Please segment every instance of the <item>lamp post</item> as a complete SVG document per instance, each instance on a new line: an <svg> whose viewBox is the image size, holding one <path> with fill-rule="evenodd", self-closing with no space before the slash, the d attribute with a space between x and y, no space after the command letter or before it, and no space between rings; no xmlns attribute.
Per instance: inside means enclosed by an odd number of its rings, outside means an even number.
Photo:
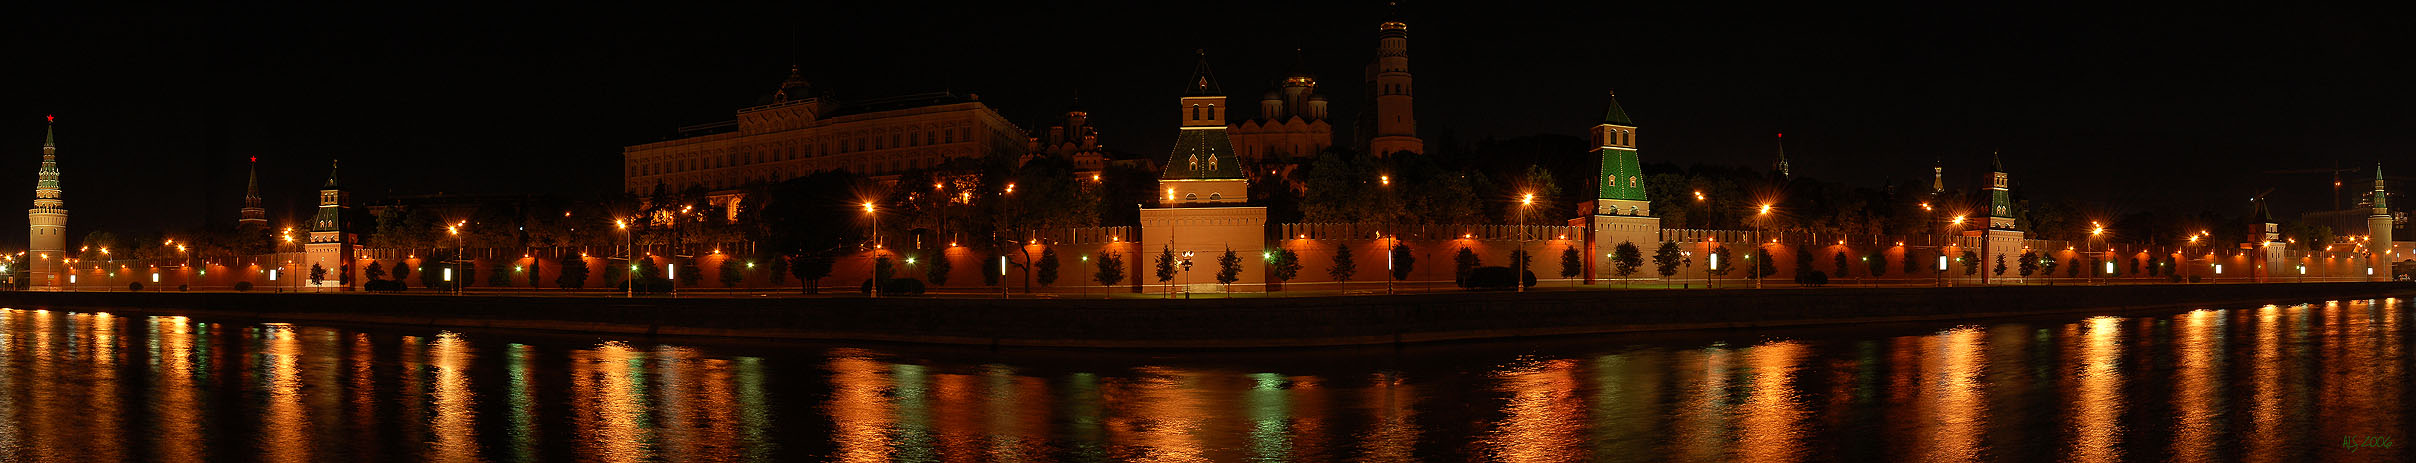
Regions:
<svg viewBox="0 0 2416 463"><path fill-rule="evenodd" d="M1529 267L1528 262L1532 259L1524 250L1527 232L1524 226L1526 213L1533 203L1534 194L1530 192L1522 195L1518 217L1518 230L1517 247L1514 251L1514 263L1518 265L1513 274L1513 284L1519 292L1524 292L1525 285L1524 280Z"/></svg>
<svg viewBox="0 0 2416 463"><path fill-rule="evenodd" d="M1184 274L1184 293L1186 299L1190 299L1192 292L1189 277L1193 262L1194 252L1186 250L1180 255L1180 267Z"/></svg>
<svg viewBox="0 0 2416 463"><path fill-rule="evenodd" d="M1387 236L1380 231L1377 231L1378 238L1384 239L1386 244L1383 251L1386 258L1386 273L1385 277L1387 282L1387 294L1395 294L1395 281L1392 277L1395 264L1392 248L1397 244L1397 235Z"/></svg>
<svg viewBox="0 0 2416 463"><path fill-rule="evenodd" d="M866 201L861 204L864 211L871 221L871 232L873 244L872 249L871 275L873 280L871 289L869 293L871 298L879 298L882 291L881 287L884 281L880 281L882 276L878 274L879 260L879 252L881 245L879 234L880 232L877 209L874 203L870 201Z"/></svg>
<svg viewBox="0 0 2416 463"><path fill-rule="evenodd" d="M634 251L634 232L629 228L627 219L615 218L615 226L625 235L625 262L629 269L625 274L624 282L625 292L625 298L634 298L634 289L636 273L638 267L635 263L636 255Z"/></svg>
<svg viewBox="0 0 2416 463"><path fill-rule="evenodd" d="M1756 245L1755 254L1762 254L1763 247L1766 243L1761 239L1767 218L1772 209L1772 204L1764 203L1759 206L1755 219L1755 239ZM1768 263L1756 263L1752 266L1756 289L1761 289L1763 285L1762 280L1768 276L1759 273L1759 267Z"/></svg>
<svg viewBox="0 0 2416 463"><path fill-rule="evenodd" d="M2110 243L2102 241L2105 228L2099 221L2092 221L2092 229L2090 233L2091 244L2101 244L2101 252L2092 252L2098 255L2100 261L2104 263L2105 271L2099 273L2099 285L2106 285L2109 281L2112 263L2107 255L2111 254Z"/></svg>

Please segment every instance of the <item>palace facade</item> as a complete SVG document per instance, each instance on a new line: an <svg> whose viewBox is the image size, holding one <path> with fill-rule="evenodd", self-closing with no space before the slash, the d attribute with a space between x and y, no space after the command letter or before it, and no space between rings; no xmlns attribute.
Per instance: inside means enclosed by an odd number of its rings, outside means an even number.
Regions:
<svg viewBox="0 0 2416 463"><path fill-rule="evenodd" d="M737 110L732 121L683 128L680 138L624 147L624 192L645 195L659 186L676 191L695 186L714 192L726 192L755 181L775 182L833 169L878 176L935 166L952 159L1004 155L1020 157L1032 144L1029 136L974 95L934 92L845 102L816 94L797 68L792 68L790 76L760 105Z"/></svg>

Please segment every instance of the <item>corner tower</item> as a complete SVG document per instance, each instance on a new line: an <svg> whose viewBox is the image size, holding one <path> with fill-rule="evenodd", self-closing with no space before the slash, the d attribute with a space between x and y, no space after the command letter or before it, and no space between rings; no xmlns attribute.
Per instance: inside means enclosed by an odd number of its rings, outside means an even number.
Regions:
<svg viewBox="0 0 2416 463"><path fill-rule="evenodd" d="M1423 153L1423 141L1417 137L1416 124L1412 107L1412 81L1408 66L1406 24L1396 16L1380 22L1378 52L1367 68L1366 74L1372 106L1364 111L1358 129L1361 144L1369 154L1381 157L1400 152Z"/></svg>
<svg viewBox="0 0 2416 463"><path fill-rule="evenodd" d="M57 281L61 263L58 259L66 259L64 237L69 212L64 208L60 185L61 172L57 163L55 139L55 116L46 116L46 130L33 205L29 212L30 237L27 274L31 283L54 287L64 282Z"/></svg>
<svg viewBox="0 0 2416 463"><path fill-rule="evenodd" d="M1588 208L1594 211L1587 216L1590 242L1588 256L1608 254L1622 243L1632 243L1640 248L1651 249L1662 241L1659 237L1660 219L1652 215L1648 194L1643 183L1636 137L1637 128L1613 94L1603 120L1592 128L1591 137L1595 147L1592 153L1598 158L1597 195ZM1586 259L1589 277L1603 273L1596 259Z"/></svg>
<svg viewBox="0 0 2416 463"><path fill-rule="evenodd" d="M237 225L239 230L265 230L267 226L267 221L265 217L265 210L262 206L257 181L256 157L249 157L247 188Z"/></svg>
<svg viewBox="0 0 2416 463"><path fill-rule="evenodd" d="M2371 205L2371 214L2368 219L2368 249L2372 275L2368 276L2370 281L2388 281L2393 278L2391 263L2397 261L2393 231L2394 219L2387 205L2385 183L2379 162L2375 168Z"/></svg>
<svg viewBox="0 0 2416 463"><path fill-rule="evenodd" d="M2252 207L2245 235L2247 244L2262 262L2251 262L2250 275L2254 280L2261 282L2270 281L2279 272L2287 272L2293 269L2285 269L2287 258L2286 253L2287 247L2277 221L2271 213L2266 199L2261 196L2250 199Z"/></svg>
<svg viewBox="0 0 2416 463"><path fill-rule="evenodd" d="M1991 173L1987 189L1990 200L1987 227L1983 230L1965 232L1967 236L1979 236L1981 246L1979 280L1984 284L1992 281L1993 265L2000 260L2011 262L2022 247L2025 234L2017 229L2017 222L2012 213L2009 176L1998 155L1992 151L1991 158ZM2005 278L1993 278L2000 281Z"/></svg>
<svg viewBox="0 0 2416 463"><path fill-rule="evenodd" d="M342 214L349 197L338 185L335 164L332 160L330 175L319 194L319 204L312 221L308 241L304 247L306 264L323 269L330 276L312 287L348 287L350 281L353 234L346 231ZM299 268L297 274L308 275L309 268Z"/></svg>
<svg viewBox="0 0 2416 463"><path fill-rule="evenodd" d="M1161 174L1157 206L1139 210L1143 239L1134 250L1133 263L1169 251L1178 257L1189 253L1194 265L1206 265L1212 275L1217 258L1229 250L1242 255L1263 251L1266 232L1266 208L1247 206L1248 181L1234 153L1225 122L1227 111L1226 97L1212 75L1203 53L1178 107L1181 122L1173 148ZM1244 259L1237 284L1256 288L1265 282L1263 259ZM1202 290L1213 291L1221 287L1211 278L1193 278L1189 282Z"/></svg>

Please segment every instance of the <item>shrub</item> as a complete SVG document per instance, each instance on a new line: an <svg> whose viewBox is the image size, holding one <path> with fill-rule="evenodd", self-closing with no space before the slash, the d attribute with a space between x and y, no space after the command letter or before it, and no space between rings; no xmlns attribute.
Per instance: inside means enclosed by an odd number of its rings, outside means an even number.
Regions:
<svg viewBox="0 0 2416 463"><path fill-rule="evenodd" d="M246 281L245 281L235 283L234 288L237 291L250 291L253 287L253 283Z"/></svg>
<svg viewBox="0 0 2416 463"><path fill-rule="evenodd" d="M1824 272L1816 270L1807 274L1803 280L1804 283L1812 286L1822 286L1829 282L1829 276Z"/></svg>
<svg viewBox="0 0 2416 463"><path fill-rule="evenodd" d="M1471 289L1512 289L1518 284L1523 284L1528 287L1533 287L1536 282L1534 274L1530 271L1515 271L1509 267L1497 266L1488 266L1471 269L1464 286Z"/></svg>
<svg viewBox="0 0 2416 463"><path fill-rule="evenodd" d="M881 288L882 295L918 295L925 293L926 285L922 281L909 278L890 278ZM859 285L859 292L866 294L871 293L873 280L868 279Z"/></svg>
<svg viewBox="0 0 2416 463"><path fill-rule="evenodd" d="M640 294L650 294L667 293L672 290L672 280L658 276L642 278L635 280L636 285L633 292ZM625 282L615 289L630 291L629 283Z"/></svg>
<svg viewBox="0 0 2416 463"><path fill-rule="evenodd" d="M141 282L133 282L129 284L129 291L138 292L142 290L144 286Z"/></svg>

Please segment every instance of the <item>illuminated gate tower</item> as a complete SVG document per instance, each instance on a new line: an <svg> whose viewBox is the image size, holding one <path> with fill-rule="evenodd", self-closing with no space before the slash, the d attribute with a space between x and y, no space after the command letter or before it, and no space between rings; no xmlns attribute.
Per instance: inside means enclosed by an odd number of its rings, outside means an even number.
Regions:
<svg viewBox="0 0 2416 463"><path fill-rule="evenodd" d="M1590 242L1586 261L1592 275L1603 277L1608 256L1622 243L1633 243L1643 254L1650 255L1660 244L1660 219L1652 215L1649 199L1643 183L1635 135L1636 127L1613 94L1604 119L1592 129L1592 137L1600 166L1595 182L1599 185L1596 198L1590 205Z"/></svg>
<svg viewBox="0 0 2416 463"><path fill-rule="evenodd" d="M29 211L30 239L25 272L28 276L28 282L54 288L66 282L58 279L67 272L60 260L67 257L64 242L68 211L64 209L59 180L61 173L56 161L55 130L55 116L46 116L46 131L33 206Z"/></svg>
<svg viewBox="0 0 2416 463"><path fill-rule="evenodd" d="M1158 206L1139 209L1143 240L1126 262L1150 262L1168 248L1179 258L1186 252L1193 252L1189 283L1205 291L1216 285L1217 259L1229 249L1242 257L1238 284L1259 285L1265 281L1264 262L1259 253L1265 250L1266 208L1246 206L1248 183L1232 147L1225 123L1229 107L1211 72L1203 54L1187 91L1180 99L1181 126L1171 154L1162 171ZM1136 275L1136 280L1153 283L1155 279ZM1186 277L1178 274L1174 282L1184 282Z"/></svg>
<svg viewBox="0 0 2416 463"><path fill-rule="evenodd" d="M304 247L304 259L296 265L295 275L307 284L310 267L316 265L325 270L327 275L322 282L311 285L317 287L348 287L351 259L354 254L352 244L358 239L344 228L343 211L349 195L341 190L337 181L335 165L332 161L330 176L319 194L319 205L312 222L308 241Z"/></svg>
<svg viewBox="0 0 2416 463"><path fill-rule="evenodd" d="M1990 204L1987 227L1983 230L1965 232L1965 236L1981 237L1981 250L1979 254L1978 273L1982 284L1991 282L1995 263L2000 259L2005 259L2009 267L2014 266L2023 245L2025 234L2016 228L2016 220L2012 214L2009 192L2009 177L1998 156L1992 152L1991 159L1992 170L1989 186ZM2018 277L2007 277L2019 281Z"/></svg>
<svg viewBox="0 0 2416 463"><path fill-rule="evenodd" d="M2250 276L2254 281L2263 282L2273 281L2276 276L2298 275L2303 271L2287 264L2286 243L2278 228L2279 224L2272 216L2264 198L2259 197L2250 199L2253 207L2248 225L2246 244L2252 249L2251 254L2256 260L2250 262Z"/></svg>

